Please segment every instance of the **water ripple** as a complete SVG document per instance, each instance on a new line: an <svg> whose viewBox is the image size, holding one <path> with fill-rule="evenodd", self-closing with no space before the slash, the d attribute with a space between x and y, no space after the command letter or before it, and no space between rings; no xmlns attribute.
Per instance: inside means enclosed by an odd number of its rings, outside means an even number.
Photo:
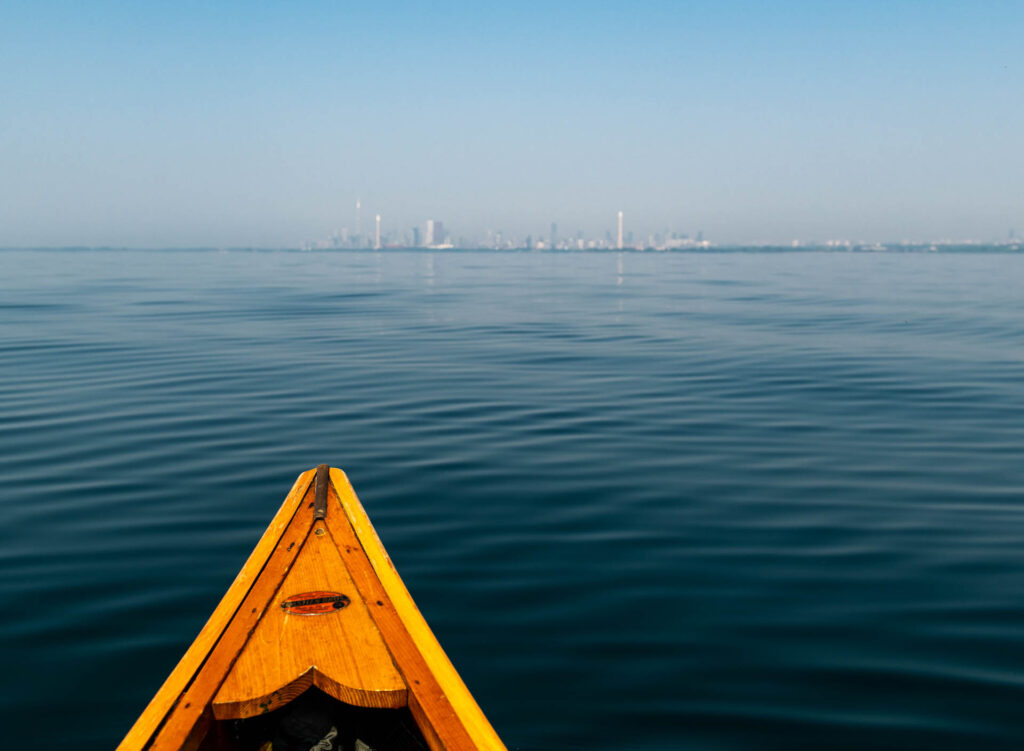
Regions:
<svg viewBox="0 0 1024 751"><path fill-rule="evenodd" d="M7 677L5 743L35 744L37 728L57 715L84 747L111 748L165 677L232 579L299 471L326 460L347 470L412 592L456 665L511 748L867 749L1018 748L1024 731L1024 617L1018 583L1024 580L1024 376L1024 258L967 254L412 254L80 251L4 253L0 298L0 464L5 490L0 510L0 592L16 607L0 627L0 657Z"/></svg>

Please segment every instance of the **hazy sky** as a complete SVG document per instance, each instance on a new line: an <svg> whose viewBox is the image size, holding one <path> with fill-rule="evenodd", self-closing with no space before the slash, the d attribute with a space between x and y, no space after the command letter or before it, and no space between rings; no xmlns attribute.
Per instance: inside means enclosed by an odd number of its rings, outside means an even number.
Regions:
<svg viewBox="0 0 1024 751"><path fill-rule="evenodd" d="M354 199L362 198L365 229L379 210L387 227L404 229L433 216L459 234L545 232L553 220L563 233L604 234L622 208L628 228L643 234L670 228L725 243L840 238L872 240L1005 237L1009 227L1024 228L1024 2L869 2L504 2L356 3L340 2L6 2L0 8L0 246L98 244L141 246L232 245L293 246L354 224Z"/></svg>

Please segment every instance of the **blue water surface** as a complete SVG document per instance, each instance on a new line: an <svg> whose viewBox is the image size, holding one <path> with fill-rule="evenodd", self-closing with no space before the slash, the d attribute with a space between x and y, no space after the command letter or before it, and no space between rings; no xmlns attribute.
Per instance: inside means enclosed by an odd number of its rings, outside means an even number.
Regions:
<svg viewBox="0 0 1024 751"><path fill-rule="evenodd" d="M787 253L655 254L156 252L107 250L0 252L0 654L4 748L35 748L60 738L81 749L114 747L202 626L300 472L323 461L345 469L429 623L510 749L1019 749L1024 742L1024 257L1004 253L904 254Z"/></svg>

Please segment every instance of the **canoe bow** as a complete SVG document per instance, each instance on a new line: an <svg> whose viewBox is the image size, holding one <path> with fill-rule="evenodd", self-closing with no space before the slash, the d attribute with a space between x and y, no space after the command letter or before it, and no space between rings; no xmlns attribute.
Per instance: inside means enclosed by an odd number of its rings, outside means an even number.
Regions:
<svg viewBox="0 0 1024 751"><path fill-rule="evenodd" d="M198 749L210 747L206 736L217 722L253 717L284 706L312 686L339 701L357 707L390 708L408 707L428 746L435 751L505 748L434 636L397 573L348 480L342 470L321 465L300 475L255 549L203 629L121 743L117 751Z"/></svg>

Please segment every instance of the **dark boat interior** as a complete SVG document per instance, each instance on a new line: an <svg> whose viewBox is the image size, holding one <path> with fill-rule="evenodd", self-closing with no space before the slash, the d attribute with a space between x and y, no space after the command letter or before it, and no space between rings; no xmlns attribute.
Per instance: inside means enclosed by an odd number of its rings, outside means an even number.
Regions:
<svg viewBox="0 0 1024 751"><path fill-rule="evenodd" d="M199 747L200 751L427 751L428 747L408 708L396 709L371 709L356 707L338 701L312 686L300 696L279 709L249 719L215 721Z"/></svg>

